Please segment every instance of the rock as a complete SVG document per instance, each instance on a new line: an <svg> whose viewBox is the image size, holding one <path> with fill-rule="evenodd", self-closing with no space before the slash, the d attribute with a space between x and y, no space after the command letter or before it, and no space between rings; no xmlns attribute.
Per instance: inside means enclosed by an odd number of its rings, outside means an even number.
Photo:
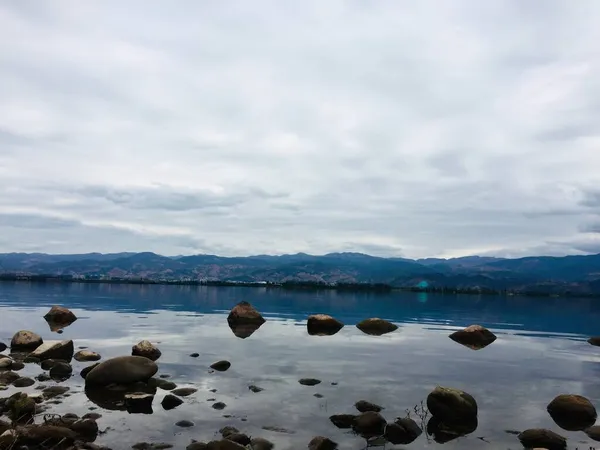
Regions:
<svg viewBox="0 0 600 450"><path fill-rule="evenodd" d="M395 445L406 445L411 443L419 437L422 433L422 431L418 424L413 419L407 418L399 418L393 423L386 425L384 436L387 441Z"/></svg>
<svg viewBox="0 0 600 450"><path fill-rule="evenodd" d="M147 340L143 340L137 344L132 347L132 356L138 356L147 358L152 361L156 361L162 354L160 350Z"/></svg>
<svg viewBox="0 0 600 450"><path fill-rule="evenodd" d="M62 328L71 324L77 320L75 314L68 309L60 306L53 306L43 318L50 324L52 331L55 331L54 327Z"/></svg>
<svg viewBox="0 0 600 450"><path fill-rule="evenodd" d="M243 446L249 445L251 443L251 439L246 434L240 433L230 433L223 437L224 438L231 441L235 442Z"/></svg>
<svg viewBox="0 0 600 450"><path fill-rule="evenodd" d="M249 302L242 301L231 310L227 319L229 326L237 337L244 338L248 337L256 331L265 321L265 320L256 309L255 310Z"/></svg>
<svg viewBox="0 0 600 450"><path fill-rule="evenodd" d="M288 434L294 434L295 432L291 430L286 429L281 427L275 426L263 426L262 429L264 430L271 431L279 433Z"/></svg>
<svg viewBox="0 0 600 450"><path fill-rule="evenodd" d="M356 415L346 414L339 414L337 415L333 415L329 417L330 421L338 428L343 429L348 429L352 427L356 418Z"/></svg>
<svg viewBox="0 0 600 450"><path fill-rule="evenodd" d="M264 391L264 389L259 387L255 385L250 385L249 388L252 392L257 393Z"/></svg>
<svg viewBox="0 0 600 450"><path fill-rule="evenodd" d="M20 378L21 378L20 375L14 372L10 371L0 371L0 384L4 385L8 385L11 384Z"/></svg>
<svg viewBox="0 0 600 450"><path fill-rule="evenodd" d="M528 429L518 435L519 440L524 448L541 448L549 450L565 450L567 447L567 442L566 438L552 431L545 429Z"/></svg>
<svg viewBox="0 0 600 450"><path fill-rule="evenodd" d="M23 377L18 379L13 382L13 386L18 388L22 388L31 386L35 384L35 380L25 377Z"/></svg>
<svg viewBox="0 0 600 450"><path fill-rule="evenodd" d="M91 370L92 370L100 364L101 363L97 363L86 367L85 368L81 370L80 375L83 379L85 379Z"/></svg>
<svg viewBox="0 0 600 450"><path fill-rule="evenodd" d="M173 448L173 445L165 443L151 443L142 442L135 444L131 447L136 450L164 450L168 449Z"/></svg>
<svg viewBox="0 0 600 450"><path fill-rule="evenodd" d="M217 410L221 410L225 409L226 405L225 403L221 402L217 402L212 405L212 408Z"/></svg>
<svg viewBox="0 0 600 450"><path fill-rule="evenodd" d="M352 428L358 434L366 438L380 436L384 434L386 424L387 424L386 420L378 412L369 411L356 416Z"/></svg>
<svg viewBox="0 0 600 450"><path fill-rule="evenodd" d="M6 350L8 348L6 344L2 342L0 342L0 352L2 352Z"/></svg>
<svg viewBox="0 0 600 450"><path fill-rule="evenodd" d="M310 378L304 378L297 381L302 385L309 386L313 386L317 385L321 383L321 380Z"/></svg>
<svg viewBox="0 0 600 450"><path fill-rule="evenodd" d="M152 396L156 394L156 387L150 386L146 383L141 382L125 385L119 385L115 384L107 386L86 386L85 391L87 398L98 406L108 410L117 411L129 411L135 413L149 413L149 410L144 407L140 408L133 403L141 399L135 398L130 403L129 410L127 400L125 397L132 394L148 394Z"/></svg>
<svg viewBox="0 0 600 450"><path fill-rule="evenodd" d="M367 412L369 411L380 412L383 408L380 406L364 400L361 400L355 403L355 405L356 409L360 412Z"/></svg>
<svg viewBox="0 0 600 450"><path fill-rule="evenodd" d="M199 353L193 353L189 355L190 357L194 358L198 358L200 356Z"/></svg>
<svg viewBox="0 0 600 450"><path fill-rule="evenodd" d="M463 418L459 420L458 419L450 422L445 422L434 416L429 421L427 425L427 433L431 436L436 443L443 444L460 437L465 436L473 432L477 429L478 423L477 417Z"/></svg>
<svg viewBox="0 0 600 450"><path fill-rule="evenodd" d="M35 349L29 356L35 357L42 361L49 359L60 359L69 362L72 360L74 352L73 340L65 340L63 341L49 341L45 342Z"/></svg>
<svg viewBox="0 0 600 450"><path fill-rule="evenodd" d="M223 439L218 441L212 441L206 444L206 449L209 450L248 450L243 446L227 439Z"/></svg>
<svg viewBox="0 0 600 450"><path fill-rule="evenodd" d="M97 420L101 418L102 416L101 414L91 412L93 413L88 413L83 416L82 415L82 419L86 419Z"/></svg>
<svg viewBox="0 0 600 450"><path fill-rule="evenodd" d="M322 314L316 314L308 317L307 324L307 330L309 335L313 335L326 336L333 335L340 331L345 325L341 322L328 315Z"/></svg>
<svg viewBox="0 0 600 450"><path fill-rule="evenodd" d="M186 387L188 388L179 388L172 391L171 390L172 394L176 395L180 397L186 397L191 395L198 391L197 390L196 388Z"/></svg>
<svg viewBox="0 0 600 450"><path fill-rule="evenodd" d="M68 427L77 434L79 439L90 442L93 442L97 437L99 433L99 429L96 421L89 419L82 419L74 421L74 422Z"/></svg>
<svg viewBox="0 0 600 450"><path fill-rule="evenodd" d="M398 329L398 326L386 320L378 318L371 318L361 321L355 326L364 333L366 334L378 336L392 332Z"/></svg>
<svg viewBox="0 0 600 450"><path fill-rule="evenodd" d="M193 427L194 425L194 423L188 420L180 420L182 421L178 421L175 425L182 428L186 428Z"/></svg>
<svg viewBox="0 0 600 450"><path fill-rule="evenodd" d="M308 447L309 450L337 450L338 444L330 439L322 436L315 437L309 442Z"/></svg>
<svg viewBox="0 0 600 450"><path fill-rule="evenodd" d="M52 378L48 375L44 373L38 375L34 378L38 381L43 382L50 381L51 379Z"/></svg>
<svg viewBox="0 0 600 450"><path fill-rule="evenodd" d="M11 341L11 351L20 350L32 350L43 344L43 340L40 336L35 333L25 330L23 330L16 333L13 337Z"/></svg>
<svg viewBox="0 0 600 450"><path fill-rule="evenodd" d="M58 386L50 386L52 387L44 388L42 392L45 398L49 400L50 399L66 394L70 389L68 387Z"/></svg>
<svg viewBox="0 0 600 450"><path fill-rule="evenodd" d="M57 380L65 380L71 376L73 370L70 364L66 363L56 363L50 370L49 374L52 379Z"/></svg>
<svg viewBox="0 0 600 450"><path fill-rule="evenodd" d="M125 404L127 412L135 414L137 413L144 414L153 414L152 404L154 399L154 395L149 393L141 392L136 392L134 393L125 394Z"/></svg>
<svg viewBox="0 0 600 450"><path fill-rule="evenodd" d="M106 386L112 384L119 384L124 385L139 382L145 382L157 373L158 367L154 362L147 358L138 356L121 356L104 361L90 371L85 378L86 386Z"/></svg>
<svg viewBox="0 0 600 450"><path fill-rule="evenodd" d="M152 378L147 382L151 385L153 385L163 390L170 391L171 391L177 388L177 386L174 382L165 380L163 379L158 379Z"/></svg>
<svg viewBox="0 0 600 450"><path fill-rule="evenodd" d="M595 408L587 398L577 395L559 395L547 405L547 411L555 422L562 428L569 431L577 431L584 430L594 425L597 417L597 413Z"/></svg>
<svg viewBox="0 0 600 450"><path fill-rule="evenodd" d="M36 404L35 400L29 397L24 393L19 392L14 394L6 400L5 407L8 411L8 415L11 420L18 423L32 423L36 412Z"/></svg>
<svg viewBox="0 0 600 450"><path fill-rule="evenodd" d="M14 371L18 371L24 369L25 365L23 362L19 361L13 361L12 365L11 365L10 369Z"/></svg>
<svg viewBox="0 0 600 450"><path fill-rule="evenodd" d="M49 371L55 365L59 363L68 363L68 361L67 360L57 359L46 359L48 360L41 361L40 365L43 370L47 370Z"/></svg>
<svg viewBox="0 0 600 450"><path fill-rule="evenodd" d="M592 345L595 346L600 346L600 336L597 336L589 338L587 342Z"/></svg>
<svg viewBox="0 0 600 450"><path fill-rule="evenodd" d="M323 395L319 393L316 393L312 395L316 398L320 398L319 399L324 397Z"/></svg>
<svg viewBox="0 0 600 450"><path fill-rule="evenodd" d="M7 370L11 368L14 362L13 361L11 358L1 355L0 356L0 370Z"/></svg>
<svg viewBox="0 0 600 450"><path fill-rule="evenodd" d="M63 426L45 425L32 425L19 426L13 430L15 433L15 449L19 446L27 448L66 449L73 445L77 438L77 434L68 428Z"/></svg>
<svg viewBox="0 0 600 450"><path fill-rule="evenodd" d="M491 331L479 325L472 325L464 329L454 332L449 337L454 341L474 350L478 350L484 348L494 342L497 338Z"/></svg>
<svg viewBox="0 0 600 450"><path fill-rule="evenodd" d="M187 446L186 449L187 450L206 450L208 449L208 445L206 443L200 442L193 442Z"/></svg>
<svg viewBox="0 0 600 450"><path fill-rule="evenodd" d="M226 371L231 367L231 363L228 361L224 360L216 362L214 363L209 367L217 371Z"/></svg>
<svg viewBox="0 0 600 450"><path fill-rule="evenodd" d="M442 422L455 423L463 421L477 417L478 408L475 400L470 394L456 389L437 386L427 397L427 407L432 415L437 418Z"/></svg>
<svg viewBox="0 0 600 450"><path fill-rule="evenodd" d="M258 437L260 438L255 438L251 439L251 446L252 450L271 450L274 448L274 444L266 439L262 438Z"/></svg>
<svg viewBox="0 0 600 450"><path fill-rule="evenodd" d="M79 362L90 362L97 361L101 359L101 355L98 354L98 353L87 350L80 350L74 355L74 359Z"/></svg>
<svg viewBox="0 0 600 450"><path fill-rule="evenodd" d="M600 428L599 424L594 426L590 427L584 431L589 438L595 441L600 441Z"/></svg>
<svg viewBox="0 0 600 450"><path fill-rule="evenodd" d="M239 431L236 427L232 426L225 426L219 430L219 433L225 438L229 435L237 433L239 433Z"/></svg>

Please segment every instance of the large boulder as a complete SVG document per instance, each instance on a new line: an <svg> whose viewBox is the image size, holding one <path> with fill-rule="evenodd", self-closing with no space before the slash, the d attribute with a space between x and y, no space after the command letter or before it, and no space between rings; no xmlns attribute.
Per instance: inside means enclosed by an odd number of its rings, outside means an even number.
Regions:
<svg viewBox="0 0 600 450"><path fill-rule="evenodd" d="M143 340L137 344L132 347L132 356L137 356L144 357L152 361L156 361L162 354L160 350L147 340Z"/></svg>
<svg viewBox="0 0 600 450"><path fill-rule="evenodd" d="M375 437L383 435L384 433L387 422L383 416L376 412L370 411L358 415L355 419L352 428L358 434L366 438Z"/></svg>
<svg viewBox="0 0 600 450"><path fill-rule="evenodd" d="M74 350L74 345L72 340L65 340L63 341L46 341L34 350L29 356L34 357L42 361L49 359L60 359L69 362L73 358Z"/></svg>
<svg viewBox="0 0 600 450"><path fill-rule="evenodd" d="M479 350L493 343L497 338L491 331L479 325L472 325L464 329L454 332L449 337L454 341L474 350Z"/></svg>
<svg viewBox="0 0 600 450"><path fill-rule="evenodd" d="M111 384L117 384L124 385L147 381L158 372L158 366L154 362L147 358L139 356L121 356L104 361L90 371L87 375L85 379L86 386L107 386Z"/></svg>
<svg viewBox="0 0 600 450"><path fill-rule="evenodd" d="M242 301L233 308L230 312L228 316L227 320L230 326L235 325L242 325L247 324L262 325L265 321L261 314L248 302Z"/></svg>
<svg viewBox="0 0 600 450"><path fill-rule="evenodd" d="M597 417L597 413L595 408L587 398L577 395L559 395L548 404L547 411L555 422L562 428L569 431L579 431L587 429L595 423Z"/></svg>
<svg viewBox="0 0 600 450"><path fill-rule="evenodd" d="M307 324L307 330L309 335L315 335L324 336L333 335L340 331L344 326L344 324L336 319L328 315L324 314L316 314L308 317Z"/></svg>
<svg viewBox="0 0 600 450"><path fill-rule="evenodd" d="M469 394L463 391L456 389L438 386L427 396L427 407L432 415L445 423L458 423L472 419L477 417L478 408L475 399Z"/></svg>
<svg viewBox="0 0 600 450"><path fill-rule="evenodd" d="M11 351L25 351L32 350L38 347L43 344L43 339L38 335L30 331L25 330L21 330L14 335L11 341Z"/></svg>
<svg viewBox="0 0 600 450"><path fill-rule="evenodd" d="M528 429L519 434L518 437L523 447L533 449L537 448L551 450L565 450L567 447L567 439L564 437L550 430L544 429Z"/></svg>
<svg viewBox="0 0 600 450"><path fill-rule="evenodd" d="M419 437L422 433L422 431L418 424L413 419L407 418L399 418L393 423L388 423L385 429L384 437L389 442L395 445L406 445L411 443Z"/></svg>
<svg viewBox="0 0 600 450"><path fill-rule="evenodd" d="M355 326L364 333L366 334L378 336L392 332L398 329L398 326L386 320L378 318L371 318L361 321Z"/></svg>
<svg viewBox="0 0 600 450"><path fill-rule="evenodd" d="M51 331L57 331L71 324L77 320L77 318L73 312L68 309L64 307L58 306L53 306L44 317L51 329Z"/></svg>

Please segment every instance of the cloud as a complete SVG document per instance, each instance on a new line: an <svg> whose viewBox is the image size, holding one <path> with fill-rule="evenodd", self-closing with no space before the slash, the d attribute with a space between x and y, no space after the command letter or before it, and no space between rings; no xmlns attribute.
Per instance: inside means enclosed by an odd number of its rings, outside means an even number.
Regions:
<svg viewBox="0 0 600 450"><path fill-rule="evenodd" d="M584 252L595 248L582 225L596 220L593 187L598 185L600 130L594 120L600 110L600 60L597 52L599 3L582 0L574 6L555 0L540 4L494 0L478 6L467 0L441 4L433 0L420 2L288 1L266 0L209 4L185 0L178 7L146 2L64 2L44 4L26 0L0 4L0 212L10 215L53 218L22 229L0 221L1 251L153 251L164 254L215 253L231 254L356 251L405 257L454 256L477 253ZM77 223L70 229L59 220Z"/></svg>

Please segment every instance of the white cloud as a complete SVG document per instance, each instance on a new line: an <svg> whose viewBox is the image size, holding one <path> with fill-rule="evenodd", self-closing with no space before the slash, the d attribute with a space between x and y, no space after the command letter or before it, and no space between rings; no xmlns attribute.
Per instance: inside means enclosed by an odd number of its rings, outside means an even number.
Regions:
<svg viewBox="0 0 600 450"><path fill-rule="evenodd" d="M37 250L59 252L148 250L168 254L203 252L237 254L352 250L413 257L483 253L520 255L535 252L556 254L589 252L598 245L588 223L597 223L600 212L586 203L598 181L600 129L595 118L600 110L600 30L595 22L600 6L595 0L531 2L492 0L481 5L465 0L446 2L271 1L214 3L185 1L174 6L154 1L60 1L44 4L29 0L0 4L0 213L38 218L18 228L0 221L1 251ZM71 227L59 226L57 220L68 220Z"/></svg>

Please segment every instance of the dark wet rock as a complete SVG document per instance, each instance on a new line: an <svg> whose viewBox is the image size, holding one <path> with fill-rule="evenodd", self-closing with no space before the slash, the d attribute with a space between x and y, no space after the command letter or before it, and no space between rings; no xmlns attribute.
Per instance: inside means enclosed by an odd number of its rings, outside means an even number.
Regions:
<svg viewBox="0 0 600 450"><path fill-rule="evenodd" d="M52 379L56 379L63 380L67 378L72 374L73 370L70 364L66 363L56 363L50 370L49 374Z"/></svg>
<svg viewBox="0 0 600 450"><path fill-rule="evenodd" d="M584 431L589 438L595 441L600 441L600 426L598 425L594 425L596 426L592 426L585 430Z"/></svg>
<svg viewBox="0 0 600 450"><path fill-rule="evenodd" d="M165 443L153 443L141 442L133 445L132 448L136 450L164 450L168 449L173 448L173 445Z"/></svg>
<svg viewBox="0 0 600 450"><path fill-rule="evenodd" d="M282 427L274 426L263 426L262 429L264 430L285 434L294 434L296 433L292 430L287 429Z"/></svg>
<svg viewBox="0 0 600 450"><path fill-rule="evenodd" d="M91 412L93 413L86 413L86 414L82 416L82 419L98 420L99 419L102 417L102 414Z"/></svg>
<svg viewBox="0 0 600 450"><path fill-rule="evenodd" d="M322 436L315 437L309 442L308 447L309 450L337 450L338 444L330 439Z"/></svg>
<svg viewBox="0 0 600 450"><path fill-rule="evenodd" d="M371 437L380 436L384 434L386 424L387 424L386 420L377 412L370 411L361 414L356 417L352 426L353 430L358 434L366 438Z"/></svg>
<svg viewBox="0 0 600 450"><path fill-rule="evenodd" d="M212 408L218 410L222 410L226 408L226 404L222 402L217 402L212 405Z"/></svg>
<svg viewBox="0 0 600 450"><path fill-rule="evenodd" d="M312 395L316 398L320 398L319 399L324 397L323 395L319 393L316 393Z"/></svg>
<svg viewBox="0 0 600 450"><path fill-rule="evenodd" d="M258 437L259 438L253 438L251 441L251 446L252 450L271 450L274 448L274 444L266 439Z"/></svg>
<svg viewBox="0 0 600 450"><path fill-rule="evenodd" d="M15 372L9 371L0 371L0 384L4 385L8 385L11 384L20 378L21 378L20 375Z"/></svg>
<svg viewBox="0 0 600 450"><path fill-rule="evenodd" d="M317 385L321 383L321 380L310 378L304 378L297 381L302 385L309 386L313 386Z"/></svg>
<svg viewBox="0 0 600 450"><path fill-rule="evenodd" d="M152 404L154 399L154 395L149 393L141 392L136 392L132 393L124 394L125 404L127 412L135 414L153 414Z"/></svg>
<svg viewBox="0 0 600 450"><path fill-rule="evenodd" d="M36 363L40 363L40 361L38 358L31 356L30 357L27 353L25 357L21 359L22 362L26 364Z"/></svg>
<svg viewBox="0 0 600 450"><path fill-rule="evenodd" d="M189 355L190 357L194 358L198 358L200 356L199 353L193 353Z"/></svg>
<svg viewBox="0 0 600 450"><path fill-rule="evenodd" d="M427 407L432 415L436 417L443 422L459 422L477 417L478 408L475 399L469 394L463 391L456 389L438 386L427 396Z"/></svg>
<svg viewBox="0 0 600 450"><path fill-rule="evenodd" d="M174 390L172 390L171 393L180 397L186 397L191 395L197 392L197 388L186 387L188 388L178 388Z"/></svg>
<svg viewBox="0 0 600 450"><path fill-rule="evenodd" d="M32 425L19 426L12 430L14 434L11 438L13 441L11 447L3 447L0 442L0 448L12 448L19 449L19 447L31 448L57 449L67 449L74 444L77 438L77 434L73 431L66 427L49 425Z"/></svg>
<svg viewBox="0 0 600 450"><path fill-rule="evenodd" d="M41 361L40 365L43 370L45 370L49 371L55 365L59 363L68 363L68 361L67 360L57 359L46 359L48 360Z"/></svg>
<svg viewBox="0 0 600 450"><path fill-rule="evenodd" d="M432 436L435 442L442 444L472 433L477 429L478 424L477 417L463 418L459 420L446 422L434 416L429 421L427 425L427 433Z"/></svg>
<svg viewBox="0 0 600 450"><path fill-rule="evenodd" d="M392 332L398 329L398 326L386 320L378 318L371 318L361 321L355 326L364 333L366 334L378 336Z"/></svg>
<svg viewBox="0 0 600 450"><path fill-rule="evenodd" d="M98 361L101 359L101 355L95 352L94 352L87 350L81 350L74 354L74 359L79 362L91 362Z"/></svg>
<svg viewBox="0 0 600 450"><path fill-rule="evenodd" d="M232 426L225 426L219 430L219 432L225 439L228 435L232 434L239 433L239 431L236 427Z"/></svg>
<svg viewBox="0 0 600 450"><path fill-rule="evenodd" d="M51 381L51 377L47 374L43 373L38 375L34 378L38 381L41 382Z"/></svg>
<svg viewBox="0 0 600 450"><path fill-rule="evenodd" d="M1 352L5 351L8 347L5 343L1 342L0 343L0 352Z"/></svg>
<svg viewBox="0 0 600 450"><path fill-rule="evenodd" d="M252 392L257 393L264 391L264 389L259 387L255 385L250 385L249 388Z"/></svg>
<svg viewBox="0 0 600 450"><path fill-rule="evenodd" d="M144 382L148 380L158 372L158 366L154 362L147 358L138 356L122 356L107 360L101 363L89 372L85 378L86 386L106 386L112 384L130 384L138 382Z"/></svg>
<svg viewBox="0 0 600 450"><path fill-rule="evenodd" d="M348 429L352 427L357 416L348 414L339 414L337 415L333 415L329 417L330 421L337 427L341 429Z"/></svg>
<svg viewBox="0 0 600 450"><path fill-rule="evenodd" d="M170 394L166 394L161 403L162 406L165 411L168 411L176 408L184 402L180 398Z"/></svg>
<svg viewBox="0 0 600 450"><path fill-rule="evenodd" d="M209 392L214 393L218 392L217 391L217 389L213 389L215 388L211 389L210 388Z"/></svg>
<svg viewBox="0 0 600 450"><path fill-rule="evenodd" d="M251 442L251 438L245 434L241 433L230 433L223 437L224 438L231 441L235 442L243 446L249 445Z"/></svg>
<svg viewBox="0 0 600 450"><path fill-rule="evenodd" d="M35 380L32 379L27 377L21 377L13 382L13 386L18 388L22 388L31 386L35 384Z"/></svg>
<svg viewBox="0 0 600 450"><path fill-rule="evenodd" d="M44 388L42 392L45 398L49 400L65 394L71 389L69 387L57 386L51 386L51 387Z"/></svg>
<svg viewBox="0 0 600 450"><path fill-rule="evenodd" d="M422 433L422 431L418 424L413 420L409 418L401 418L392 423L388 423L385 429L384 437L389 442L395 445L406 445L411 443L419 437Z"/></svg>
<svg viewBox="0 0 600 450"><path fill-rule="evenodd" d="M60 359L69 362L72 360L74 352L73 340L65 340L63 341L47 341L42 344L33 351L30 356L38 358L42 361L49 359Z"/></svg>
<svg viewBox="0 0 600 450"><path fill-rule="evenodd" d="M231 363L228 361L224 360L213 363L210 367L212 369L218 371L226 371L231 367Z"/></svg>
<svg viewBox="0 0 600 450"><path fill-rule="evenodd" d="M206 443L200 442L191 442L186 448L186 450L206 450L208 449L208 445Z"/></svg>
<svg viewBox="0 0 600 450"><path fill-rule="evenodd" d="M498 338L491 331L479 325L472 325L464 329L454 332L448 337L458 343L474 350L482 349L494 342Z"/></svg>
<svg viewBox="0 0 600 450"><path fill-rule="evenodd" d="M359 412L367 412L369 411L380 412L383 408L380 406L364 400L357 401L354 405Z"/></svg>
<svg viewBox="0 0 600 450"><path fill-rule="evenodd" d="M209 450L247 450L246 447L232 441L225 439L217 441L212 441L206 444L206 449Z"/></svg>
<svg viewBox="0 0 600 450"><path fill-rule="evenodd" d="M100 364L101 363L97 363L90 365L81 370L80 375L83 379L85 379L91 370L92 370Z"/></svg>
<svg viewBox="0 0 600 450"><path fill-rule="evenodd" d="M12 365L11 365L10 369L14 371L18 371L23 369L25 368L25 364L23 362L19 361L13 361Z"/></svg>
<svg viewBox="0 0 600 450"><path fill-rule="evenodd" d="M158 376L161 377L159 378L166 379L171 378L171 375L167 374L162 374Z"/></svg>
<svg viewBox="0 0 600 450"><path fill-rule="evenodd" d="M156 361L162 354L160 350L155 346L147 340L143 340L137 344L132 347L132 356L144 357L152 361Z"/></svg>
<svg viewBox="0 0 600 450"><path fill-rule="evenodd" d="M594 425L597 417L597 413L595 408L587 398L577 395L560 395L551 401L547 407L548 412L557 425L566 430L571 431L577 431L584 430Z"/></svg>
<svg viewBox="0 0 600 450"><path fill-rule="evenodd" d="M567 447L567 442L566 438L550 430L544 429L528 429L518 435L519 440L524 447L533 449L537 448L541 448L549 450L565 450Z"/></svg>
<svg viewBox="0 0 600 450"><path fill-rule="evenodd" d="M260 314L250 303L244 301L241 302L232 309L229 314L227 320L230 327L236 336L242 338L247 338L257 330L265 321L265 320Z"/></svg>
<svg viewBox="0 0 600 450"><path fill-rule="evenodd" d="M161 379L151 378L148 382L149 385L157 386L156 387L166 391L171 391L177 388L177 385L173 382L167 380Z"/></svg>
<svg viewBox="0 0 600 450"><path fill-rule="evenodd" d="M89 419L80 419L72 423L69 428L77 434L79 439L90 442L93 442L97 437L99 433L99 429L96 421Z"/></svg>
<svg viewBox="0 0 600 450"><path fill-rule="evenodd" d="M19 392L14 394L5 401L4 409L8 411L8 416L13 422L20 423L32 423L36 412L36 402L26 394L21 392Z"/></svg>
<svg viewBox="0 0 600 450"><path fill-rule="evenodd" d="M20 350L32 350L43 344L43 340L40 336L35 333L25 330L23 330L16 333L13 337L11 341L11 351Z"/></svg>
<svg viewBox="0 0 600 450"><path fill-rule="evenodd" d="M182 428L189 428L194 426L195 424L192 422L188 420L180 420L182 421L178 421L175 425Z"/></svg>
<svg viewBox="0 0 600 450"><path fill-rule="evenodd" d="M326 314L316 314L308 317L307 324L307 330L309 335L329 336L337 333L344 327L343 323Z"/></svg>
<svg viewBox="0 0 600 450"><path fill-rule="evenodd" d="M53 306L48 313L44 316L44 318L50 326L51 331L58 331L67 326L68 326L77 320L77 316L68 309L60 306Z"/></svg>
<svg viewBox="0 0 600 450"><path fill-rule="evenodd" d="M600 336L596 336L594 337L590 337L587 342L592 345L595 346L600 346Z"/></svg>

